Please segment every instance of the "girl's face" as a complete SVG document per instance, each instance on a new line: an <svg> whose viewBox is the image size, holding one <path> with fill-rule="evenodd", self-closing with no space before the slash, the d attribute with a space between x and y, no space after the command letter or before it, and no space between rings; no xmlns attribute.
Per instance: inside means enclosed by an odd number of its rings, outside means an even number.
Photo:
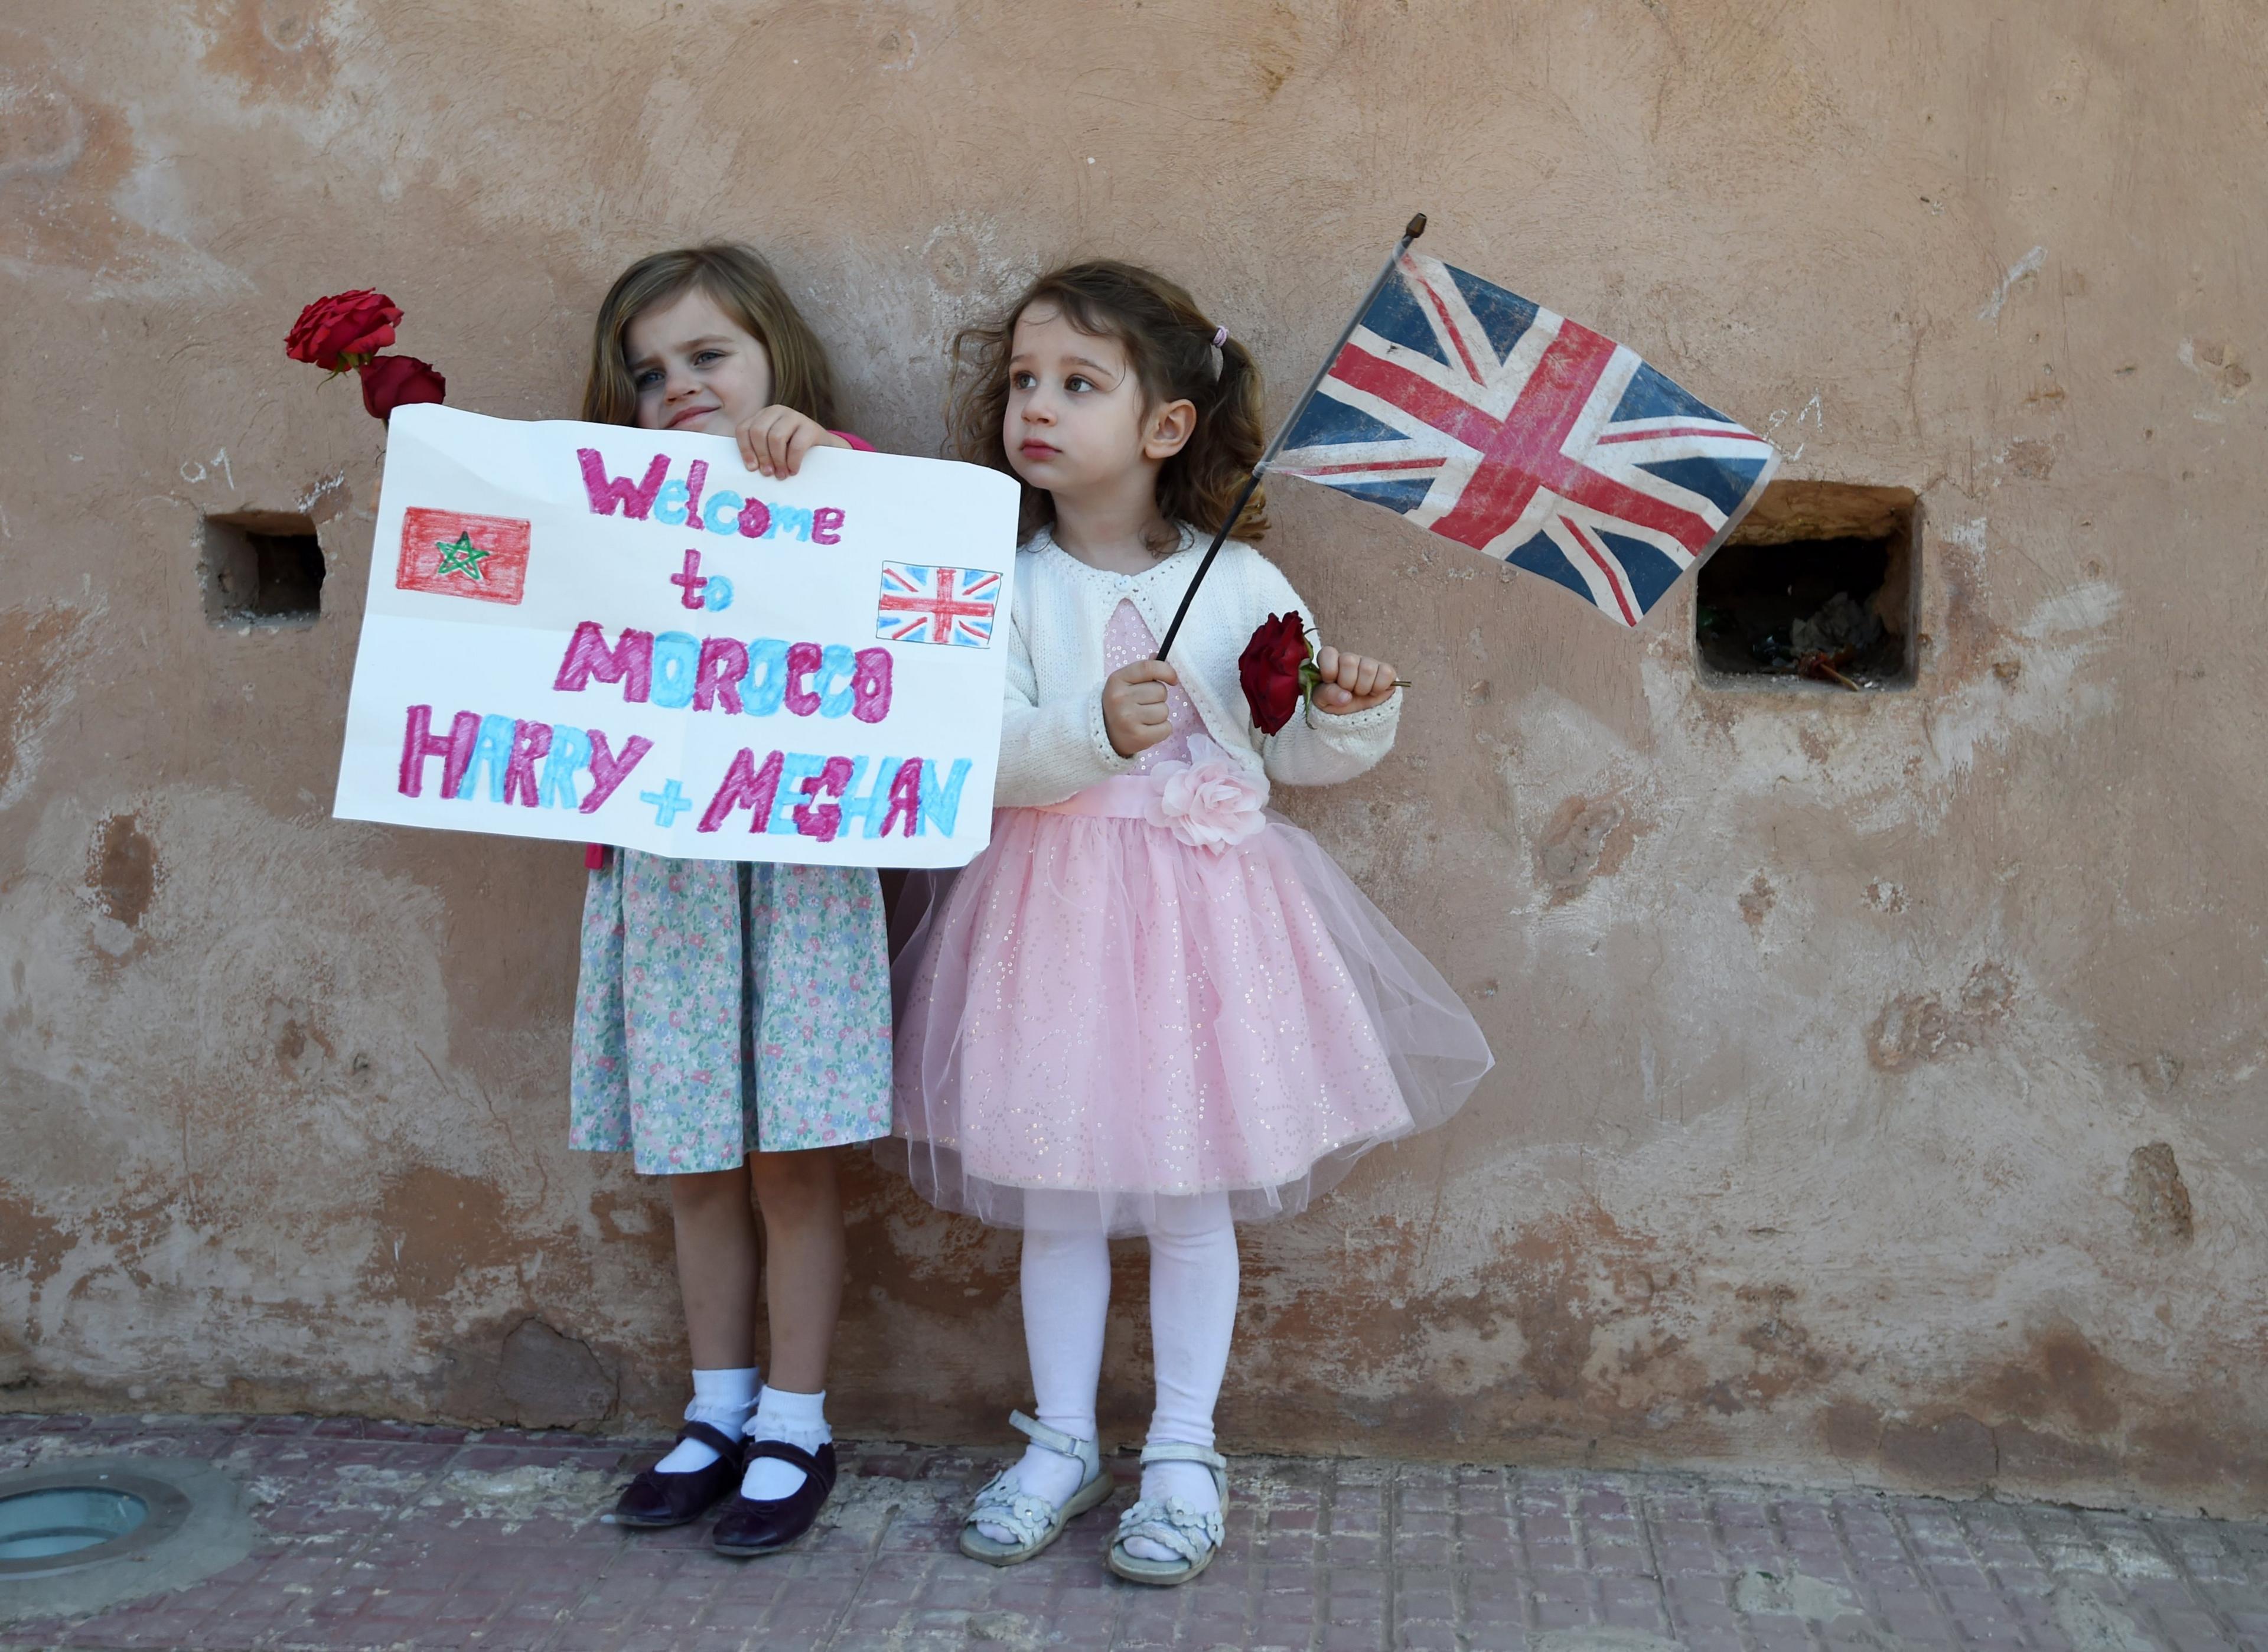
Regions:
<svg viewBox="0 0 2268 1652"><path fill-rule="evenodd" d="M1027 306L1016 321L1012 339L1003 439L1011 467L1029 485L1052 492L1079 494L1108 488L1135 472L1156 468L1184 445L1196 420L1192 403L1180 400L1152 409L1123 344L1114 337L1081 332L1053 305L1042 300Z"/></svg>
<svg viewBox="0 0 2268 1652"><path fill-rule="evenodd" d="M627 364L637 396L637 423L642 428L702 432L730 437L741 424L771 403L772 367L764 344L729 317L708 292L696 284L666 305L651 308L635 318L625 331Z"/></svg>

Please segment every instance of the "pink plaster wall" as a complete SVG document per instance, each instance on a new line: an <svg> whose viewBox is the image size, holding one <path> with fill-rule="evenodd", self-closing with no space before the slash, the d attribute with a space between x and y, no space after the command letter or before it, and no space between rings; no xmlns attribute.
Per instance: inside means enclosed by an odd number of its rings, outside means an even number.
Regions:
<svg viewBox="0 0 2268 1652"><path fill-rule="evenodd" d="M1728 695L1696 686L1687 592L1634 641L1376 511L1286 483L1273 549L1345 639L1407 663L1420 683L1397 755L1365 781L1294 807L1482 1015L1504 1061L1459 1123L1372 1161L1308 1218L1248 1236L1246 1304L1223 1422L1233 1446L1746 1471L2268 1509L2264 1269L2263 618L2258 180L2268 152L2268 13L2241 0L1652 0L835 4L253 0L0 6L0 1405L328 1409L644 1427L677 1407L683 1361L662 1203L622 1165L565 1150L567 1025L581 871L573 848L338 824L327 819L382 447L379 428L279 348L298 304L349 284L391 291L459 404L511 417L571 413L591 307L630 256L718 232L768 248L837 355L855 425L886 446L936 451L945 338L1050 258L1112 251L1174 271L1259 351L1284 402L1408 211L1432 213L1429 249L1610 331L1783 445L1790 476L1911 488L1926 517L1921 683L1903 695ZM850 1431L990 1440L1023 1395L1010 1240L938 1215L862 1167L836 1414ZM296 630L213 626L198 583L200 514L255 509L312 514L331 566L320 621ZM1140 1414L1142 1279L1128 1267L1107 1421L1126 1434Z"/></svg>

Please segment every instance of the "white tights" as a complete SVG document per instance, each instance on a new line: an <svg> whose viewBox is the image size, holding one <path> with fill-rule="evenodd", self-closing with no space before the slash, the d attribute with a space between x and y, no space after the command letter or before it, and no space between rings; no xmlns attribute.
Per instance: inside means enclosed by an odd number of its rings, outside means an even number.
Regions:
<svg viewBox="0 0 2268 1652"><path fill-rule="evenodd" d="M1226 1194L1156 1198L1149 1226L1151 1304L1156 1398L1147 1440L1213 1446L1213 1413L1227 1363L1240 1284L1238 1250ZM1042 1423L1082 1440L1097 1438L1096 1402L1111 1281L1107 1237L1094 1220L1094 1195L1027 1191L1021 1272L1022 1306L1038 1415ZM1219 1507L1214 1481L1203 1465L1185 1462L1156 1464L1144 1471L1143 1497L1177 1497L1203 1511ZM1070 1459L1035 1445L1017 1468L1020 1488L1061 1504L1079 1487L1080 1469Z"/></svg>

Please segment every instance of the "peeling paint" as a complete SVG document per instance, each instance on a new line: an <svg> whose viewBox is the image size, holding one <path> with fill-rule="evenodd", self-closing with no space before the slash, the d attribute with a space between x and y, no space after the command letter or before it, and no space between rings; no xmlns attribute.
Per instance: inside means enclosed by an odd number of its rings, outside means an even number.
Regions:
<svg viewBox="0 0 2268 1652"><path fill-rule="evenodd" d="M73 694L76 663L92 616L85 610L58 603L37 608L19 607L0 611L0 809L8 807L26 791L43 750L44 736Z"/></svg>
<svg viewBox="0 0 2268 1652"><path fill-rule="evenodd" d="M2002 277L1984 305L1977 313L1977 321L1997 321L2008 297L2019 284L2036 275L2044 263L2046 248L2036 246L2010 266Z"/></svg>
<svg viewBox="0 0 2268 1652"><path fill-rule="evenodd" d="M2171 1145L2159 1140L2136 1147L2130 1158L2124 1193L2134 1213L2136 1232L2144 1243L2161 1250L2185 1249L2195 1243L2195 1224L2191 1199Z"/></svg>

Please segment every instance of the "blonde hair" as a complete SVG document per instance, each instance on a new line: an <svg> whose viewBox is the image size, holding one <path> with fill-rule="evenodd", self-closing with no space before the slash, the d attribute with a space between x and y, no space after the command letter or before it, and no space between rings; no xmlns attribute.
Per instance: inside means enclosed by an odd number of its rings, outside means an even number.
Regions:
<svg viewBox="0 0 2268 1652"><path fill-rule="evenodd" d="M824 347L797 310L770 264L752 248L739 243L716 242L652 254L631 264L613 284L597 313L591 364L583 400L583 420L633 426L637 421L637 393L627 365L627 329L640 315L698 286L733 321L763 344L772 366L772 402L791 407L832 429L836 421L834 380Z"/></svg>
<svg viewBox="0 0 2268 1652"><path fill-rule="evenodd" d="M1197 409L1197 423L1188 441L1159 471L1157 502L1162 515L1206 531L1217 527L1250 475L1265 443L1259 368L1243 344L1231 336L1215 348L1216 328L1184 288L1158 273L1120 260L1094 260L1059 268L1040 277L993 325L965 328L954 339L954 389L948 419L950 446L957 457L1012 474L1003 437L1013 333L1018 318L1034 303L1050 302L1082 334L1115 338L1125 348L1150 407L1185 398ZM1255 490L1232 530L1247 542L1259 540L1268 529L1264 490ZM1026 483L1022 527L1026 533L1054 520L1052 498Z"/></svg>

